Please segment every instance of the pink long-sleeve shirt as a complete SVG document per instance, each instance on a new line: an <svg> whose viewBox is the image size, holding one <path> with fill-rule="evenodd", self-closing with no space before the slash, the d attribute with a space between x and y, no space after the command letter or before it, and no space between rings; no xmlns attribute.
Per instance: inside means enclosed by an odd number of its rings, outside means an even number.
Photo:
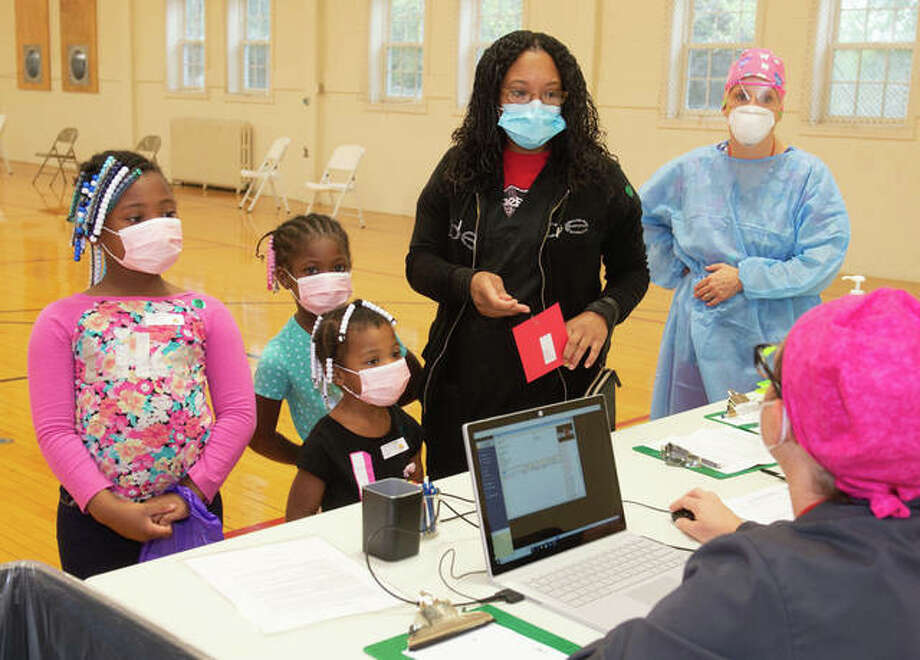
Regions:
<svg viewBox="0 0 920 660"><path fill-rule="evenodd" d="M163 297L107 297L78 294L56 301L44 309L34 324L29 344L28 367L32 416L40 448L52 470L83 511L94 495L105 488L138 502L161 493L187 475L210 501L245 449L255 427L255 405L251 376L239 330L226 307L215 298L191 292Z"/></svg>

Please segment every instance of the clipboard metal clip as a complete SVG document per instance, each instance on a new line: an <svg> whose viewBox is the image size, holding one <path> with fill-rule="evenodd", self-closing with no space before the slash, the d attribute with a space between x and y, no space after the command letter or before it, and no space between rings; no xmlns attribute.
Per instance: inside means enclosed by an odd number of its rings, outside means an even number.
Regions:
<svg viewBox="0 0 920 660"><path fill-rule="evenodd" d="M715 470L719 470L721 466L715 462L704 458L692 453L688 450L674 443L669 442L661 449L660 454L661 457L667 465L671 466L691 468L707 467Z"/></svg>
<svg viewBox="0 0 920 660"><path fill-rule="evenodd" d="M408 650L415 650L485 625L493 621L493 616L487 612L477 611L459 613L453 605L448 601L437 599L425 592L421 592L419 602L419 610L416 615L415 622L410 626L408 638Z"/></svg>
<svg viewBox="0 0 920 660"><path fill-rule="evenodd" d="M727 405L725 414L725 418L729 418L756 413L760 408L761 404L759 400L752 400L744 394L730 389L728 391Z"/></svg>
<svg viewBox="0 0 920 660"><path fill-rule="evenodd" d="M749 398L745 394L729 389L728 392L726 413L725 414L726 417L735 417L738 413L737 407L742 404L750 402Z"/></svg>

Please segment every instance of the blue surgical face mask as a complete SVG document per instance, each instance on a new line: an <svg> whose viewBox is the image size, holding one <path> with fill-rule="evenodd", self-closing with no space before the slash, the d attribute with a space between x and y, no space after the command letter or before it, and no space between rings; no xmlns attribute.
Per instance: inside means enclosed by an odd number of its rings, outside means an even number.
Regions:
<svg viewBox="0 0 920 660"><path fill-rule="evenodd" d="M561 106L544 105L538 98L526 104L502 104L502 112L498 124L513 142L522 148L531 150L540 148L556 135L566 128L566 123L561 114Z"/></svg>

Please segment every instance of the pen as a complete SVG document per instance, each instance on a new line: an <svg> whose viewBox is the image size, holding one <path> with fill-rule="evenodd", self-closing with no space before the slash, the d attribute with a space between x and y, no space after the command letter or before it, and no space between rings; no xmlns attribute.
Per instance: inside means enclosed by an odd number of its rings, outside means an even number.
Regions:
<svg viewBox="0 0 920 660"><path fill-rule="evenodd" d="M782 474L774 470L766 468L760 468L760 471L764 473L775 477L781 480L786 481L786 477Z"/></svg>
<svg viewBox="0 0 920 660"><path fill-rule="evenodd" d="M426 475L422 485L423 497L425 504L425 531L430 531L434 523L434 508L433 495L435 491L434 486L430 483L428 475Z"/></svg>
<svg viewBox="0 0 920 660"><path fill-rule="evenodd" d="M712 469L717 470L721 468L720 464L705 458L699 457L701 464Z"/></svg>

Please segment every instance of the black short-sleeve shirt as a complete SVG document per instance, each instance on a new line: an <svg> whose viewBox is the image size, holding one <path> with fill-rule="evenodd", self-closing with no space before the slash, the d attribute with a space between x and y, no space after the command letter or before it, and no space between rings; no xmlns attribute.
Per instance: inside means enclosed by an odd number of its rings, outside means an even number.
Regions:
<svg viewBox="0 0 920 660"><path fill-rule="evenodd" d="M370 457L375 480L391 477L402 477L404 469L420 449L422 442L422 430L416 421L396 405L389 408L391 422L390 429L383 437L369 438L355 434L328 415L319 420L300 449L297 466L325 482L325 489L321 506L326 511L360 501L351 455L357 453L364 452ZM406 448L400 449L401 443L396 443L401 438L405 440ZM385 450L388 457L384 458Z"/></svg>

